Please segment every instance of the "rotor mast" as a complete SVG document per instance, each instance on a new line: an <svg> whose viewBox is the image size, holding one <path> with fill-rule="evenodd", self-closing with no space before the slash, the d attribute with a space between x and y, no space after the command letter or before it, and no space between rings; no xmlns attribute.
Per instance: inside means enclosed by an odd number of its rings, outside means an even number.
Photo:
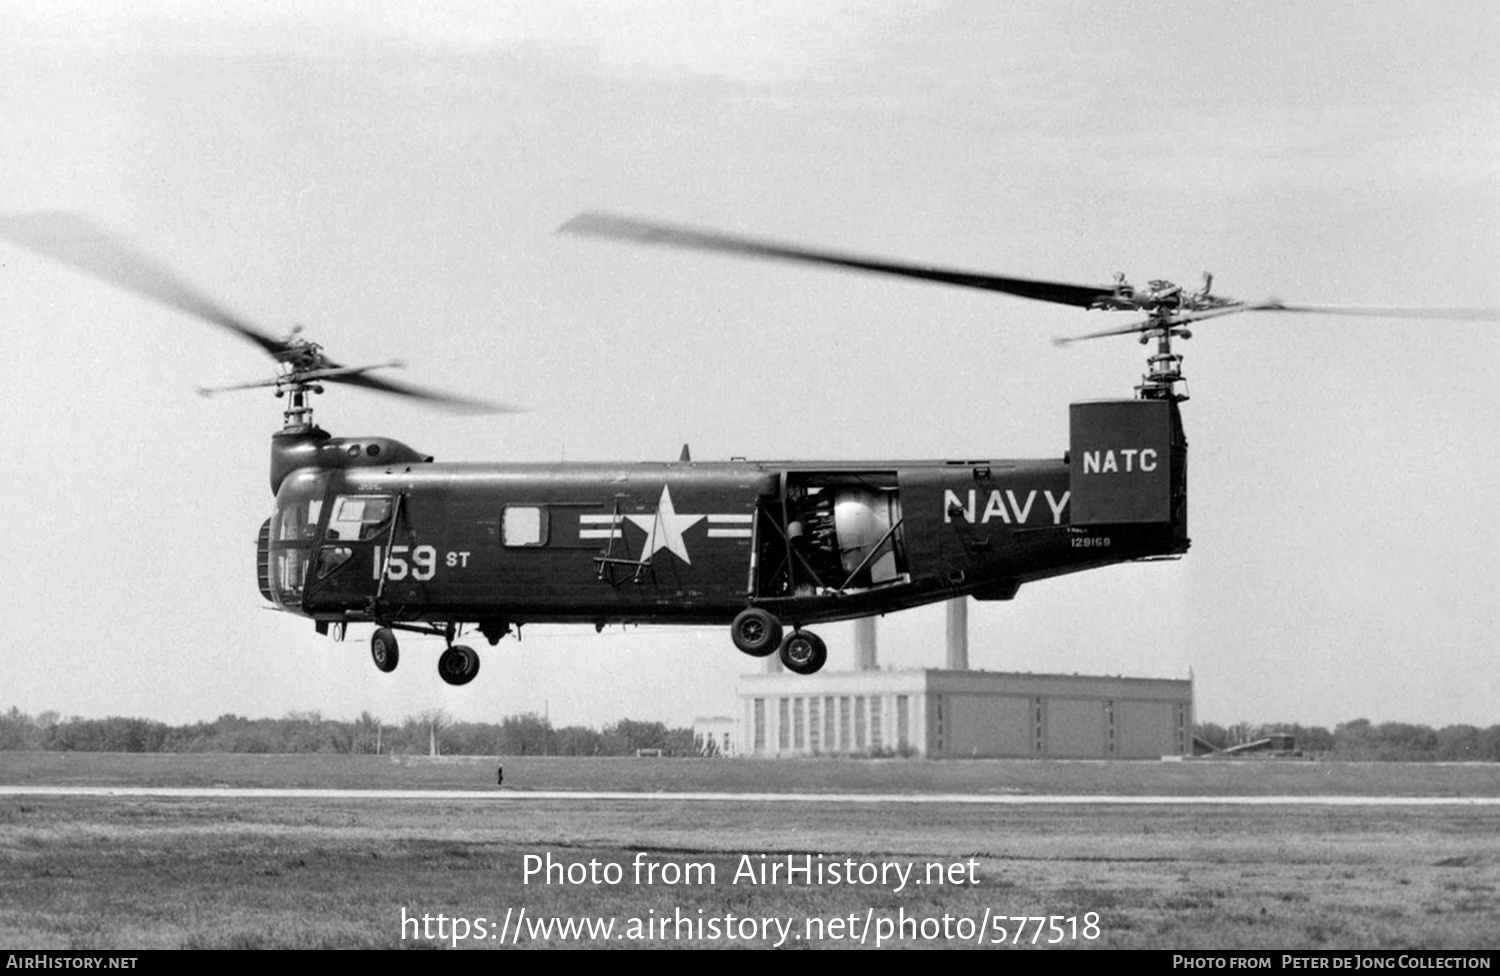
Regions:
<svg viewBox="0 0 1500 976"><path fill-rule="evenodd" d="M1183 355L1173 352L1171 342L1174 336L1185 340L1191 337L1191 331L1181 325L1173 324L1167 314L1154 315L1151 322L1141 335L1140 342L1145 346L1155 339L1156 351L1145 360L1148 368L1136 390L1138 398L1179 402L1189 399L1186 382L1182 374Z"/></svg>
<svg viewBox="0 0 1500 976"><path fill-rule="evenodd" d="M277 380L276 396L287 400L283 413L283 432L299 432L315 428L311 396L323 392L323 388L300 377L295 371Z"/></svg>

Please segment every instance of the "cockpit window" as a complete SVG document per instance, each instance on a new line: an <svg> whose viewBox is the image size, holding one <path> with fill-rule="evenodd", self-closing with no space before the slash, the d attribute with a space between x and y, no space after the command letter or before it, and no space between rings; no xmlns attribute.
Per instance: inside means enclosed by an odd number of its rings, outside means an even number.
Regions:
<svg viewBox="0 0 1500 976"><path fill-rule="evenodd" d="M367 541L379 537L392 512L392 499L388 496L338 496L335 500L327 534L327 540Z"/></svg>

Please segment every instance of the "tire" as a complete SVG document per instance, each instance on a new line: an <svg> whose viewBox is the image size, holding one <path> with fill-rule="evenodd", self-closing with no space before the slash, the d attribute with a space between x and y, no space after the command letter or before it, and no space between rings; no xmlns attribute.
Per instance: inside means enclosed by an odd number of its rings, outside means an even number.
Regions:
<svg viewBox="0 0 1500 976"><path fill-rule="evenodd" d="M811 675L822 669L827 659L827 648L823 640L813 633L805 631L797 631L787 636L780 646L779 653L781 662L788 670L798 674Z"/></svg>
<svg viewBox="0 0 1500 976"><path fill-rule="evenodd" d="M377 669L385 673L394 672L399 662L399 643L394 632L390 628L380 627L374 632L371 638L371 655Z"/></svg>
<svg viewBox="0 0 1500 976"><path fill-rule="evenodd" d="M467 684L476 676L479 670L480 660L478 654L470 647L463 645L452 645L441 655L438 664L439 674L447 684L458 686Z"/></svg>
<svg viewBox="0 0 1500 976"><path fill-rule="evenodd" d="M779 620L767 611L756 608L747 608L739 613L731 624L731 636L735 645L741 652L754 657L765 657L775 653L782 641L783 628Z"/></svg>

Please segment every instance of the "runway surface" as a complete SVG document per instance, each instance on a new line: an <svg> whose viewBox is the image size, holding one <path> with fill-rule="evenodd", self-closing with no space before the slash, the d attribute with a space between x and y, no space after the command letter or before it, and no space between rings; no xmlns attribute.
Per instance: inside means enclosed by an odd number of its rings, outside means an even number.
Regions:
<svg viewBox="0 0 1500 976"><path fill-rule="evenodd" d="M289 788L178 787L0 785L0 796L57 796L202 799L227 798L260 799L418 800L505 802L544 801L592 801L721 803L749 802L803 804L934 804L1013 806L1065 805L1070 806L1324 806L1357 807L1388 806L1411 807L1500 806L1500 797L1348 796L1178 796L995 794L664 792L625 791L533 791L499 788L476 790L295 789Z"/></svg>

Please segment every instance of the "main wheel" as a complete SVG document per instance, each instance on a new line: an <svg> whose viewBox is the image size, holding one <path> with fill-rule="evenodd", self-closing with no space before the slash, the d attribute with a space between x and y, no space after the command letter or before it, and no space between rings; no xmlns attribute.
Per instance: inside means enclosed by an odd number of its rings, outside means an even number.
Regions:
<svg viewBox="0 0 1500 976"><path fill-rule="evenodd" d="M827 648L823 640L813 633L806 631L796 631L786 637L780 646L780 658L783 665L789 670L798 674L808 675L818 672L827 661Z"/></svg>
<svg viewBox="0 0 1500 976"><path fill-rule="evenodd" d="M463 645L452 645L440 657L438 664L439 673L443 680L451 685L464 685L471 681L478 673L480 661L478 654L470 647Z"/></svg>
<svg viewBox="0 0 1500 976"><path fill-rule="evenodd" d="M390 628L380 627L372 634L370 647L372 659L379 670L388 673L395 670L399 661L399 644L395 634Z"/></svg>
<svg viewBox="0 0 1500 976"><path fill-rule="evenodd" d="M745 654L756 657L765 657L775 652L781 642L783 629L779 620L769 612L756 608L746 608L735 617L731 625L731 636L736 647Z"/></svg>

